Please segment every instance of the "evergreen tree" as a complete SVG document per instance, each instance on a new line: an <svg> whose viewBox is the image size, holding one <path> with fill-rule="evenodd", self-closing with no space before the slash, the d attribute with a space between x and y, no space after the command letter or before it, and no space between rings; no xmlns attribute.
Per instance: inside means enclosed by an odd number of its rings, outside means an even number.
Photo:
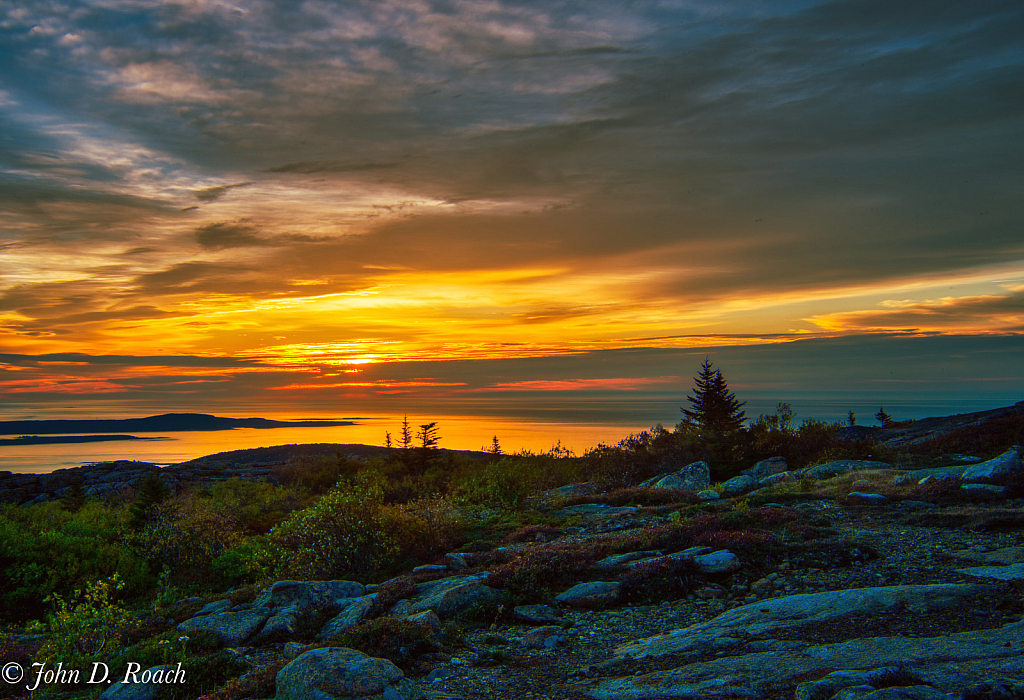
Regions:
<svg viewBox="0 0 1024 700"><path fill-rule="evenodd" d="M502 449L499 442L498 437L495 435L493 438L491 447L489 451L492 455L496 457L500 457L503 453Z"/></svg>
<svg viewBox="0 0 1024 700"><path fill-rule="evenodd" d="M130 522L131 527L137 529L142 527L148 520L153 510L171 496L170 488L158 475L150 473L139 485L134 503L131 509L132 515Z"/></svg>
<svg viewBox="0 0 1024 700"><path fill-rule="evenodd" d="M727 435L741 429L746 412L739 410L747 402L739 402L723 377L720 370L715 369L707 357L702 366L701 373L694 378L695 386L693 395L688 395L687 399L691 405L691 409L681 408L686 420L695 424L705 431L720 435Z"/></svg>
<svg viewBox="0 0 1024 700"><path fill-rule="evenodd" d="M77 512L84 505L86 498L85 490L83 489L81 479L74 479L70 484L67 490L61 498L62 506L66 511Z"/></svg>
<svg viewBox="0 0 1024 700"><path fill-rule="evenodd" d="M420 445L418 449L421 463L426 464L431 456L437 449L437 444L440 439L436 422L432 422L427 424L421 425L417 435Z"/></svg>
<svg viewBox="0 0 1024 700"><path fill-rule="evenodd" d="M882 427L889 427L894 426L895 422L890 415L886 413L884 407L879 409L875 416L876 420L878 420Z"/></svg>
<svg viewBox="0 0 1024 700"><path fill-rule="evenodd" d="M407 413L403 420L400 438L402 450L407 453L411 449L413 441L413 435L408 420Z"/></svg>

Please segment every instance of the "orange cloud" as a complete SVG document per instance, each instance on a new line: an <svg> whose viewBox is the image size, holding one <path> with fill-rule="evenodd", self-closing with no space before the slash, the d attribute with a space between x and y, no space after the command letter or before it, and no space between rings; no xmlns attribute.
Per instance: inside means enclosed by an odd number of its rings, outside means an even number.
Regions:
<svg viewBox="0 0 1024 700"><path fill-rule="evenodd" d="M432 387L465 386L464 382L403 381L380 380L371 382L348 382L324 384L292 384L269 388L273 390L308 389L327 389L357 387L379 389L389 389L399 387ZM382 391L378 393L388 393Z"/></svg>
<svg viewBox="0 0 1024 700"><path fill-rule="evenodd" d="M983 334L1024 332L1024 293L1017 292L1009 295L986 295L944 298L919 301L913 300L887 301L881 303L887 308L818 315L808 319L826 331L837 332L881 332L906 330L918 332L968 333Z"/></svg>
<svg viewBox="0 0 1024 700"><path fill-rule="evenodd" d="M629 391L658 385L675 384L682 379L677 376L662 376L645 378L605 378L561 380L532 380L497 384L481 389L474 389L468 391L565 391L598 390Z"/></svg>

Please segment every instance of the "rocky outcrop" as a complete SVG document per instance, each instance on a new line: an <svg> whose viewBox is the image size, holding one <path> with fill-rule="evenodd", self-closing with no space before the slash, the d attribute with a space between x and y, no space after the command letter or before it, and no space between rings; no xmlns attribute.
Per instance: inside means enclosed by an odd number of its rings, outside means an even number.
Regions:
<svg viewBox="0 0 1024 700"><path fill-rule="evenodd" d="M343 648L322 648L306 652L294 659L279 672L276 680L276 700L356 700L416 700L424 697L418 687L406 680L402 671L392 663L384 659L374 658L355 650Z"/></svg>
<svg viewBox="0 0 1024 700"><path fill-rule="evenodd" d="M254 479L272 479L272 465L235 467L219 465L198 465L162 467L155 464L133 461L121 460L58 470L44 474L22 474L0 471L0 502L20 504L37 503L60 499L66 495L73 484L79 484L86 497L105 499L116 498L134 498L141 483L151 476L158 476L172 492L179 492L188 485L210 485L233 478Z"/></svg>
<svg viewBox="0 0 1024 700"><path fill-rule="evenodd" d="M723 651L789 628L818 624L855 614L878 613L892 609L925 611L954 606L966 598L993 591L991 586L936 584L920 586L899 586L845 590L782 597L741 606L703 623L623 645L616 649L616 656L638 659L670 655L679 658L699 656L708 650Z"/></svg>
<svg viewBox="0 0 1024 700"><path fill-rule="evenodd" d="M271 616L271 611L263 609L218 613L194 617L179 624L177 629L182 632L189 633L199 631L208 632L214 634L222 646L229 647L239 646L254 636Z"/></svg>
<svg viewBox="0 0 1024 700"><path fill-rule="evenodd" d="M639 484L639 488L683 489L698 492L706 490L710 483L710 472L708 463L703 461L692 463L673 473L659 476L647 480Z"/></svg>
<svg viewBox="0 0 1024 700"><path fill-rule="evenodd" d="M893 465L889 463L869 460L839 460L795 471L794 475L798 478L827 479L850 471L883 470L893 469Z"/></svg>
<svg viewBox="0 0 1024 700"><path fill-rule="evenodd" d="M234 647L246 643L259 645L285 641L302 632L321 628L329 617L337 615L335 619L362 620L372 603L373 596L364 596L365 588L362 584L349 581L296 581L286 580L277 582L262 592L252 605L224 611L226 601L216 601L205 606L195 616L177 625L181 632L205 631L214 634L224 647ZM330 629L340 631L342 627L339 622Z"/></svg>
<svg viewBox="0 0 1024 700"><path fill-rule="evenodd" d="M1015 446L996 458L967 467L962 473L960 478L967 483L985 482L1001 482L1013 475L1022 471L1021 447Z"/></svg>
<svg viewBox="0 0 1024 700"><path fill-rule="evenodd" d="M406 616L432 609L441 619L453 617L473 605L496 599L499 595L498 591L483 584L484 576L467 575L446 578L419 584L413 597L398 603L393 609L396 615Z"/></svg>
<svg viewBox="0 0 1024 700"><path fill-rule="evenodd" d="M931 638L920 638L897 636L856 639L842 643L812 646L796 643L794 648L764 651L685 664L670 670L602 681L585 693L595 700L626 700L744 698L763 697L774 689L794 684L800 679L818 675L828 678L828 674L840 670L870 671L887 667L898 667L913 672L934 689L957 698L964 687L1002 677L1021 677L1020 655L1024 645L1024 621L997 629L966 632ZM815 687L811 684L801 685L796 698L835 698L826 693L833 688L840 692L843 683L833 683ZM850 683L859 684L860 677L853 676Z"/></svg>
<svg viewBox="0 0 1024 700"><path fill-rule="evenodd" d="M1024 415L1024 400L1012 406L978 412L941 417L932 417L914 421L909 421L887 428L856 426L840 429L839 438L849 440L866 440L893 449L924 444L958 431L975 430L994 422L1017 418Z"/></svg>
<svg viewBox="0 0 1024 700"><path fill-rule="evenodd" d="M621 586L616 582L606 582L597 581L581 583L558 595L555 600L564 605L581 608L602 608L614 604L619 598Z"/></svg>

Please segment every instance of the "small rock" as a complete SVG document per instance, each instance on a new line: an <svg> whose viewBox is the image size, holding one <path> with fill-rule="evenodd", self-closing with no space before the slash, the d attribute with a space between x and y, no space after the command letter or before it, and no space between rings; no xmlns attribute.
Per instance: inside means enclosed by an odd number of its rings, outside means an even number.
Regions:
<svg viewBox="0 0 1024 700"><path fill-rule="evenodd" d="M559 623L562 616L561 612L554 608L546 605L522 605L514 607L514 613L517 620L535 625L547 625Z"/></svg>
<svg viewBox="0 0 1024 700"><path fill-rule="evenodd" d="M742 471L742 474L752 477L755 481L760 481L777 473L787 472L789 468L785 458L780 456L760 461L752 467Z"/></svg>
<svg viewBox="0 0 1024 700"><path fill-rule="evenodd" d="M293 641L290 641L285 643L282 649L282 655L288 659L295 659L307 650L307 646Z"/></svg>
<svg viewBox="0 0 1024 700"><path fill-rule="evenodd" d="M757 484L756 479L749 475L744 474L727 480L722 486L721 493L721 497L732 497L741 495L753 489Z"/></svg>
<svg viewBox="0 0 1024 700"><path fill-rule="evenodd" d="M638 560L645 559L660 555L661 551L652 551L630 552L616 555L612 555L603 559L595 564L595 568L599 570L609 570L621 567L627 563Z"/></svg>
<svg viewBox="0 0 1024 700"><path fill-rule="evenodd" d="M445 555L444 559L446 567L450 570L459 570L468 568L468 563L464 555L460 553L450 553Z"/></svg>
<svg viewBox="0 0 1024 700"><path fill-rule="evenodd" d="M696 492L706 490L710 483L710 470L707 462L702 461L692 463L673 473L652 478L640 483L639 488L672 489L684 489Z"/></svg>
<svg viewBox="0 0 1024 700"><path fill-rule="evenodd" d="M550 649L568 642L565 632L560 626L544 626L532 630L523 637L522 643L524 647L538 649L545 648Z"/></svg>
<svg viewBox="0 0 1024 700"><path fill-rule="evenodd" d="M231 601L226 599L222 600L214 601L206 605L195 614L195 616L199 616L223 612L225 612L232 607Z"/></svg>
<svg viewBox="0 0 1024 700"><path fill-rule="evenodd" d="M220 613L191 618L178 625L177 630L187 633L200 630L212 632L216 635L223 646L239 646L260 630L272 613L268 610L259 609L250 611Z"/></svg>
<svg viewBox="0 0 1024 700"><path fill-rule="evenodd" d="M437 633L441 632L442 628L442 624L440 619L436 613L432 610L428 610L423 612L409 616L406 619L412 622L425 625L430 628L432 632Z"/></svg>
<svg viewBox="0 0 1024 700"><path fill-rule="evenodd" d="M592 608L601 608L612 604L618 600L621 586L616 582L588 582L576 585L556 597L556 601L571 607Z"/></svg>
<svg viewBox="0 0 1024 700"><path fill-rule="evenodd" d="M701 501L707 501L718 500L722 497L717 491L710 489L699 492L697 495Z"/></svg>
<svg viewBox="0 0 1024 700"><path fill-rule="evenodd" d="M699 571L706 574L727 573L739 570L742 566L737 556L727 550L721 551L694 557L693 560Z"/></svg>
<svg viewBox="0 0 1024 700"><path fill-rule="evenodd" d="M846 502L851 505L879 506L888 504L889 499L880 494L876 494L859 492L851 492L846 498Z"/></svg>
<svg viewBox="0 0 1024 700"><path fill-rule="evenodd" d="M1006 498L1008 491L1005 486L1001 486L989 484L970 483L961 485L961 493L973 500L985 501L1002 500Z"/></svg>

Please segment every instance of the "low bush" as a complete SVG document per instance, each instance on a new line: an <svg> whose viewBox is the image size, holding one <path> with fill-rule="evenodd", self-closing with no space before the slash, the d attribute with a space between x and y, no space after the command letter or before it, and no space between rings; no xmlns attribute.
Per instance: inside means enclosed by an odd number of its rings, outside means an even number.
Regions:
<svg viewBox="0 0 1024 700"><path fill-rule="evenodd" d="M239 544L242 538L234 511L222 504L196 493L186 493L174 499L153 507L147 522L133 540L133 547L139 556L145 556L155 571L167 566L171 573L171 581L180 586L204 588L220 578L213 564L228 549Z"/></svg>
<svg viewBox="0 0 1024 700"><path fill-rule="evenodd" d="M488 586L508 591L515 604L538 602L580 582L591 572L595 563L609 554L611 550L610 542L595 541L580 545L529 549L514 553L509 561L500 565L489 574L485 582Z"/></svg>
<svg viewBox="0 0 1024 700"><path fill-rule="evenodd" d="M520 528L508 534L501 538L500 544L509 544L525 542L544 542L559 537L564 534L562 529L544 524L531 525Z"/></svg>
<svg viewBox="0 0 1024 700"><path fill-rule="evenodd" d="M0 566L5 582L0 589L0 619L19 622L42 618L49 608L45 600L50 595L70 596L76 590L85 590L88 583L119 575L122 586L119 596L132 598L149 593L155 579L145 559L134 552L124 540L129 532L127 525L130 515L125 508L89 500L77 511L65 510L59 502L20 507L8 505L0 506Z"/></svg>
<svg viewBox="0 0 1024 700"><path fill-rule="evenodd" d="M568 506L592 503L619 507L624 506L655 506L681 504L695 504L700 502L695 493L685 489L663 489L628 487L614 490L610 492L585 496L570 497L563 502L563 506Z"/></svg>
<svg viewBox="0 0 1024 700"><path fill-rule="evenodd" d="M438 652L443 648L439 637L428 625L404 619L385 617L366 621L352 627L327 641L330 646L338 646L355 649L373 657L387 659L406 672L419 671L416 660L423 655Z"/></svg>
<svg viewBox="0 0 1024 700"><path fill-rule="evenodd" d="M408 575L387 581L377 589L376 594L370 614L371 617L376 617L387 611L398 602L414 595L417 588L416 582Z"/></svg>
<svg viewBox="0 0 1024 700"><path fill-rule="evenodd" d="M692 558L662 558L654 561L637 564L619 577L621 599L632 602L655 602L665 600L676 600L686 596L693 587L694 576L697 570Z"/></svg>
<svg viewBox="0 0 1024 700"><path fill-rule="evenodd" d="M394 562L399 553L395 532L390 528L394 521L384 510L382 503L382 491L378 484L369 483L351 487L341 486L333 488L310 507L293 513L254 546L253 562L265 578L288 576L309 580L343 578L367 581Z"/></svg>

